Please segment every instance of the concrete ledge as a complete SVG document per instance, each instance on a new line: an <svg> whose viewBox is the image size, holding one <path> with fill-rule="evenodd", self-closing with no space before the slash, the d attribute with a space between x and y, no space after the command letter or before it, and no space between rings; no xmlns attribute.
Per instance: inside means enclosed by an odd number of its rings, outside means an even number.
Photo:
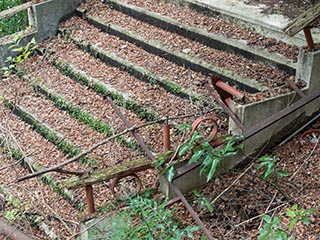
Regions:
<svg viewBox="0 0 320 240"><path fill-rule="evenodd" d="M261 131L244 141L244 147L236 156L228 157L222 160L217 168L216 175L222 174L223 173L237 165L245 163L248 158L254 159L266 149L274 146L280 142L294 131L300 127L306 122L311 119L320 112L320 96L316 97L312 97L310 102L297 109ZM274 114L279 112L299 100L295 93L291 93L268 99L265 101L244 105L235 104L232 106L233 110L238 116L240 120L244 123L247 128L253 127ZM185 193L206 183L206 179L199 175L200 166L185 174L173 180L180 190ZM162 178L161 183L161 189L170 198L174 197L174 193ZM237 134L242 134L230 119L229 130ZM181 163L175 167L178 169L183 164L188 164L186 163Z"/></svg>
<svg viewBox="0 0 320 240"><path fill-rule="evenodd" d="M268 90L267 88L262 86L254 80L242 77L237 74L226 69L223 69L212 65L199 59L180 52L169 49L163 46L158 42L145 39L139 35L133 32L125 30L122 28L113 24L104 22L99 19L92 17L88 16L88 21L95 26L106 32L114 35L124 40L132 43L140 47L141 47L147 51L160 56L172 62L182 66L185 66L195 71L200 72L205 75L213 74L218 76L223 80L236 85L240 87L238 88L244 89L248 92L253 93L260 91ZM134 65L130 63L126 63L118 57L114 56L113 60L117 62L123 66L127 69L131 68L132 72ZM196 96L196 94L192 93L188 90L183 90L181 93L189 93L190 96ZM145 73L150 72L144 68L138 67ZM158 76L159 82L164 82L164 80L161 80ZM187 95L189 94L182 94Z"/></svg>
<svg viewBox="0 0 320 240"><path fill-rule="evenodd" d="M108 3L115 9L135 18L174 33L177 33L194 41L197 41L210 47L240 55L257 62L261 62L272 67L286 72L291 75L295 73L296 64L292 61L279 54L274 54L262 49L253 48L240 41L228 38L212 33L207 32L206 30L188 26L177 21L169 17L156 13L148 11L142 8L131 5L115 0L109 0Z"/></svg>

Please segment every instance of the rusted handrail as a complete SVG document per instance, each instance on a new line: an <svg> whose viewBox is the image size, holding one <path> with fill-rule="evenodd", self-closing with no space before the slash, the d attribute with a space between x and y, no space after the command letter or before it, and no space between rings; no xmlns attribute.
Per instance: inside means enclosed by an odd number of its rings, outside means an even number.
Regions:
<svg viewBox="0 0 320 240"><path fill-rule="evenodd" d="M203 232L209 240L213 240L213 236L205 226L204 224L199 217L199 216L194 210L187 200L183 195L174 182L168 182L168 183L171 188L176 194L180 199L193 218L201 228L202 228ZM133 131L132 132L133 136L134 136L141 147L145 152L148 157L149 157L151 161L155 161L156 159L152 152L150 150L143 141L139 134L137 132ZM124 122L126 126L130 128L132 126L131 125L116 105L110 98L107 98L109 102L122 121ZM168 181L165 177L164 180Z"/></svg>
<svg viewBox="0 0 320 240"><path fill-rule="evenodd" d="M215 99L218 103L225 111L231 118L235 123L241 130L243 133L246 129L246 128L243 123L239 120L235 113L234 114L231 110L221 98L217 91L214 87L214 82L213 78L211 78L207 81L209 82L205 85L209 92Z"/></svg>

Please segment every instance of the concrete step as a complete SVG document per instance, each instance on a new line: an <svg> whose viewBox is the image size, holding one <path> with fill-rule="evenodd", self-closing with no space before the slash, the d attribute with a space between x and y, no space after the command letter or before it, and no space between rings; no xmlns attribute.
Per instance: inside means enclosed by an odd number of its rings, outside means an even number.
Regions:
<svg viewBox="0 0 320 240"><path fill-rule="evenodd" d="M189 26L167 16L164 16L158 13L152 12L145 9L116 0L110 0L106 2L113 8L135 18L161 28L167 31L179 34L194 41L197 41L212 48L218 49L236 54L257 62L263 63L286 72L290 74L294 74L296 66L294 62L279 54L275 53L271 53L263 49L250 47L242 41L224 37L220 35L208 32L204 29Z"/></svg>

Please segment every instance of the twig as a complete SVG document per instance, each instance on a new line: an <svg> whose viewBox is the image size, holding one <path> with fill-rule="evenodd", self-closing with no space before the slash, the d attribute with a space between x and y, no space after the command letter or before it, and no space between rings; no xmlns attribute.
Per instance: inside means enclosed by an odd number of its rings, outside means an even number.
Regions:
<svg viewBox="0 0 320 240"><path fill-rule="evenodd" d="M71 230L63 219L49 206L45 200L43 190L42 191L41 186L38 179L36 179L36 180L40 194L41 194L41 199L43 203L54 215L64 226L69 233L72 234L72 231ZM31 170L32 172L33 170L33 169L31 165L30 165L28 161L26 161L26 162Z"/></svg>
<svg viewBox="0 0 320 240"><path fill-rule="evenodd" d="M13 163L8 165L1 168L0 167L0 171L4 170L17 164L24 159L32 155L33 152L28 154L24 156L23 156L19 159L17 160Z"/></svg>
<svg viewBox="0 0 320 240"><path fill-rule="evenodd" d="M268 214L267 213L269 210L271 206L271 205L276 197L278 193L278 191L276 191L267 207L264 213L264 214ZM259 225L258 229L260 229L263 223L263 219L261 219L261 221Z"/></svg>
<svg viewBox="0 0 320 240"><path fill-rule="evenodd" d="M252 162L236 179L225 189L213 200L212 200L210 204L214 204L220 197L228 191L247 173L254 164L254 162Z"/></svg>
<svg viewBox="0 0 320 240"><path fill-rule="evenodd" d="M308 156L299 167L293 174L289 179L290 182L302 168L305 163L309 160L315 151L317 147L320 140L320 134L319 136L316 143L313 148L311 152Z"/></svg>
<svg viewBox="0 0 320 240"><path fill-rule="evenodd" d="M167 120L171 120L185 118L190 117L195 115L191 114L189 115L180 116L172 117L168 118L168 117L161 118L157 120L138 125L128 128L127 129L123 131L113 135L105 139L94 145L86 150L82 151L81 153L74 157L60 164L50 167L44 169L31 174L26 175L19 178L15 181L18 182L25 181L25 180L36 177L43 174L53 171L56 171L57 169L61 169L62 167L72 163L76 161L80 158L88 154L100 146L116 138L125 134L144 127L158 123L161 123L166 121Z"/></svg>
<svg viewBox="0 0 320 240"><path fill-rule="evenodd" d="M239 227L247 223L252 221L253 220L261 217L268 213L272 212L276 210L285 206L286 205L288 205L288 203L284 203L270 210L268 210L268 211L253 217L242 222L234 226L233 229L226 233L225 236L229 235L234 229Z"/></svg>

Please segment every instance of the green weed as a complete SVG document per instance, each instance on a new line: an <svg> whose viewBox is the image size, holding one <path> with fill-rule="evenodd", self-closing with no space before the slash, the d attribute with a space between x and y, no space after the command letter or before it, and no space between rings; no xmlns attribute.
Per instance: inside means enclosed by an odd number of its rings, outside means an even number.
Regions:
<svg viewBox="0 0 320 240"><path fill-rule="evenodd" d="M159 204L154 200L149 199L138 196L127 201L128 208L120 211L108 221L108 223L97 229L95 235L93 232L91 237L98 237L102 234L105 239L120 240L125 239L140 240L165 239L170 240L189 239L193 239L193 232L200 228L195 226L190 226L183 228L180 227L178 222L173 218L174 211L166 208L165 209L166 203Z"/></svg>
<svg viewBox="0 0 320 240"><path fill-rule="evenodd" d="M304 208L300 208L295 204L286 212L286 216L290 219L289 225L286 229L283 225L279 216L272 217L268 215L263 216L264 223L259 231L260 234L258 240L271 240L275 239L284 240L295 240L293 232L296 223L299 222L306 225L310 224L310 217L315 211L314 209L306 210Z"/></svg>

